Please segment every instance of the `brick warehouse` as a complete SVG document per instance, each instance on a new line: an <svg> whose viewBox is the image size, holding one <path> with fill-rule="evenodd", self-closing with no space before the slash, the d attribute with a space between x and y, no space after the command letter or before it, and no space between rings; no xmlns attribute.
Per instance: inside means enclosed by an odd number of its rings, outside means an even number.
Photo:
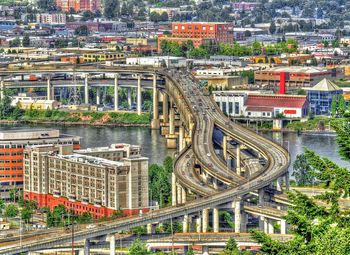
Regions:
<svg viewBox="0 0 350 255"><path fill-rule="evenodd" d="M27 130L21 129L23 130L8 130L0 132L0 179L2 199L8 200L10 198L9 191L15 187L19 188L21 190L23 186L23 154L24 148L30 145L38 145L47 143L56 144L71 144L75 150L80 148L80 137L61 134L59 130L45 130L37 129Z"/></svg>
<svg viewBox="0 0 350 255"><path fill-rule="evenodd" d="M124 215L129 215L148 210L148 158L142 157L140 153L141 147L125 144L115 144L110 147L89 148L84 150L73 150L72 145L45 145L31 146L27 147L24 153L25 160L24 169L24 195L25 199L37 201L39 207L48 207L52 210L56 206L61 204L78 214L88 212L96 218L100 218L106 216L110 216L119 209L123 211Z"/></svg>

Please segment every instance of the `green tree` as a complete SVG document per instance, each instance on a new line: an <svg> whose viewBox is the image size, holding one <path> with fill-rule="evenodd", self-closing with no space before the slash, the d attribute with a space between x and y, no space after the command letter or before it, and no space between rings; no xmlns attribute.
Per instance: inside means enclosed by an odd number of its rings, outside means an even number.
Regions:
<svg viewBox="0 0 350 255"><path fill-rule="evenodd" d="M337 134L337 138L336 139L338 146L338 152L342 157L345 160L350 160L350 127L349 123L344 121L345 122L337 123L332 123L332 127L333 127Z"/></svg>
<svg viewBox="0 0 350 255"><path fill-rule="evenodd" d="M89 34L89 30L87 26L86 25L82 25L82 26L76 28L74 32L75 35L80 36L88 36Z"/></svg>
<svg viewBox="0 0 350 255"><path fill-rule="evenodd" d="M337 99L334 95L332 98L331 105L331 114L334 118L336 116L337 112L337 105L338 107Z"/></svg>
<svg viewBox="0 0 350 255"><path fill-rule="evenodd" d="M16 39L10 40L9 45L11 47L17 47L21 46L21 41L18 37L14 38Z"/></svg>
<svg viewBox="0 0 350 255"><path fill-rule="evenodd" d="M275 34L276 30L276 24L272 21L270 24L269 30L270 34Z"/></svg>
<svg viewBox="0 0 350 255"><path fill-rule="evenodd" d="M26 34L23 38L22 43L23 47L29 47L30 45L30 38L28 34Z"/></svg>
<svg viewBox="0 0 350 255"><path fill-rule="evenodd" d="M296 159L293 164L293 171L292 176L294 176L297 184L299 186L304 186L313 184L314 180L314 177L312 171L311 173L311 168L309 164L305 155L304 154L300 154L298 155L297 155Z"/></svg>
<svg viewBox="0 0 350 255"><path fill-rule="evenodd" d="M339 96L338 103L338 114L342 117L343 117L346 111L346 103L344 98L341 94L341 96Z"/></svg>
<svg viewBox="0 0 350 255"><path fill-rule="evenodd" d="M230 237L227 242L225 247L222 253L220 254L225 255L239 255L241 253L236 241L233 237Z"/></svg>
<svg viewBox="0 0 350 255"><path fill-rule="evenodd" d="M22 220L23 220L27 223L29 223L29 222L32 217L33 213L33 209L30 207L26 207L24 208L23 208L21 212L21 216Z"/></svg>
<svg viewBox="0 0 350 255"><path fill-rule="evenodd" d="M0 199L0 213L2 216L3 212L3 211L6 207L5 201L2 199Z"/></svg>
<svg viewBox="0 0 350 255"><path fill-rule="evenodd" d="M119 7L120 5L119 0L104 0L104 7L105 5L104 12L104 16L108 19L114 19L118 17L119 15Z"/></svg>
<svg viewBox="0 0 350 255"><path fill-rule="evenodd" d="M16 217L19 214L19 210L16 205L12 204L10 204L6 206L5 213L5 217L10 218Z"/></svg>
<svg viewBox="0 0 350 255"><path fill-rule="evenodd" d="M134 240L129 249L129 255L145 255L149 254L149 251L148 253L147 248L145 244L146 243L140 242L142 241L138 238Z"/></svg>
<svg viewBox="0 0 350 255"><path fill-rule="evenodd" d="M192 246L189 246L187 251L186 255L194 255L194 252Z"/></svg>
<svg viewBox="0 0 350 255"><path fill-rule="evenodd" d="M11 200L15 203L16 203L16 199L18 198L19 193L19 189L16 187L15 187L11 189L9 193L10 197Z"/></svg>

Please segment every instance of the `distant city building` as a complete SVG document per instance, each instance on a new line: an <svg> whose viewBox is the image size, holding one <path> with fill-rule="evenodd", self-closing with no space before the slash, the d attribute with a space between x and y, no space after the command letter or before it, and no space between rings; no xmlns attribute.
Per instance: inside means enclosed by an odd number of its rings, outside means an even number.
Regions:
<svg viewBox="0 0 350 255"><path fill-rule="evenodd" d="M90 11L94 12L98 10L102 10L102 4L101 0L56 0L56 5L62 9L62 11L67 12L68 12L72 9L74 9L76 11Z"/></svg>
<svg viewBox="0 0 350 255"><path fill-rule="evenodd" d="M9 191L15 187L19 188L21 190L23 186L23 152L25 147L29 145L38 145L47 143L56 144L71 144L76 149L80 149L80 137L61 134L59 130L44 130L33 129L29 130L9 130L0 132L0 176L1 198L9 200Z"/></svg>
<svg viewBox="0 0 350 255"><path fill-rule="evenodd" d="M234 2L236 3L232 3L232 7L234 10L243 11L251 11L255 9L260 3L252 2Z"/></svg>
<svg viewBox="0 0 350 255"><path fill-rule="evenodd" d="M151 7L149 11L150 13L154 12L160 15L164 13L167 13L169 20L172 20L175 15L179 14L180 10L180 8L172 7Z"/></svg>
<svg viewBox="0 0 350 255"><path fill-rule="evenodd" d="M121 59L125 59L125 54L121 53L111 52L103 52L101 53L84 53L83 56L83 61L85 62L89 62L106 61L117 60Z"/></svg>
<svg viewBox="0 0 350 255"><path fill-rule="evenodd" d="M24 167L25 171L24 182L24 198L30 200L36 201L39 207L48 207L52 210L56 206L61 204L78 214L86 212L91 214L95 218L101 218L105 216L110 216L118 210L122 210L125 215L137 214L141 210L146 212L149 208L148 185L148 158L141 156L141 147L127 144L113 144L109 147L90 148L81 150L73 150L72 145L57 145L47 144L45 145L30 146L25 149L24 154L25 162Z"/></svg>
<svg viewBox="0 0 350 255"><path fill-rule="evenodd" d="M40 13L36 15L36 21L37 23L48 24L66 24L66 14L62 13L51 13L53 14L47 13Z"/></svg>
<svg viewBox="0 0 350 255"><path fill-rule="evenodd" d="M218 43L233 43L234 40L233 35L233 23L217 22L172 22L172 37L189 38L196 38L211 39Z"/></svg>
<svg viewBox="0 0 350 255"><path fill-rule="evenodd" d="M264 87L272 88L276 90L279 88L280 93L283 94L288 90L297 89L303 87L311 87L317 84L321 80L325 78L332 80L342 78L344 75L344 68L336 68L330 69L315 67L304 67L292 66L290 67L276 67L264 70L256 71L254 75L256 85L260 85Z"/></svg>
<svg viewBox="0 0 350 255"><path fill-rule="evenodd" d="M163 67L161 66L168 67L186 67L187 63L185 58L181 57L165 56L160 56L158 57L130 57L126 58L126 64L129 65L151 66L156 67Z"/></svg>
<svg viewBox="0 0 350 255"><path fill-rule="evenodd" d="M331 104L333 97L338 98L343 92L344 91L331 81L327 79L323 79L313 87L307 89L307 97L310 104L310 108L312 112L316 115L329 115L330 113L331 108Z"/></svg>
<svg viewBox="0 0 350 255"><path fill-rule="evenodd" d="M34 109L45 110L50 109L48 110L56 109L58 108L60 104L58 101L54 100L47 100L46 96L42 96L32 95L25 93L20 93L16 96L14 96L13 95L11 104L12 106L16 106L22 109Z"/></svg>

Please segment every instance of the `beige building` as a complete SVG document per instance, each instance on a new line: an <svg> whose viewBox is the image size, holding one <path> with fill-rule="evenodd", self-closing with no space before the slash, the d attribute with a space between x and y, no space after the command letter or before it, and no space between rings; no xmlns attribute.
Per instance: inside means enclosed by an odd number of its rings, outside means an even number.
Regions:
<svg viewBox="0 0 350 255"><path fill-rule="evenodd" d="M106 216L111 216L116 210L122 210L125 215L129 215L137 213L141 210L148 210L148 158L142 157L140 153L141 147L125 144L115 144L110 147L104 147L81 150L74 151L71 145L62 146L48 145L31 146L26 148L24 155L25 160L24 165L24 198L32 200L36 200L39 207L48 207L52 209L57 205L62 204L79 214L86 212L91 213L94 217L99 218Z"/></svg>

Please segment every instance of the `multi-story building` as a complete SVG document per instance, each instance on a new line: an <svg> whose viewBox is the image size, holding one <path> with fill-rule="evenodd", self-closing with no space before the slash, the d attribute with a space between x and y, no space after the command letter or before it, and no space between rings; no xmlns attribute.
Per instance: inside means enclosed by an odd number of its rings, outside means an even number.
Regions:
<svg viewBox="0 0 350 255"><path fill-rule="evenodd" d="M325 78L332 80L342 78L344 75L344 68L336 68L330 69L315 67L300 67L294 66L292 67L276 67L264 70L255 71L254 77L256 85L260 85L269 88L275 89L279 87L280 94L284 94L288 90L297 89L301 87L311 87L315 85L320 81Z"/></svg>
<svg viewBox="0 0 350 255"><path fill-rule="evenodd" d="M234 2L236 3L232 3L232 6L234 10L243 11L251 11L255 9L258 5L260 5L259 3L253 2Z"/></svg>
<svg viewBox="0 0 350 255"><path fill-rule="evenodd" d="M98 10L102 10L102 5L101 0L56 0L56 5L61 8L64 12L70 11L70 9L74 9L76 11L91 11L93 12Z"/></svg>
<svg viewBox="0 0 350 255"><path fill-rule="evenodd" d="M52 210L56 206L61 204L78 214L88 212L96 218L100 218L104 216L111 216L116 210L122 210L125 215L138 214L140 210L147 211L149 202L148 193L148 158L141 157L141 147L125 144L114 144L109 147L104 147L80 150L73 150L72 145L50 145L41 145L26 147L24 154L25 159L24 168L24 198L30 200L36 201L39 207L48 207Z"/></svg>
<svg viewBox="0 0 350 255"><path fill-rule="evenodd" d="M151 7L149 10L150 13L154 12L160 15L164 13L167 13L169 20L172 20L174 16L180 13L180 8L174 7Z"/></svg>
<svg viewBox="0 0 350 255"><path fill-rule="evenodd" d="M307 97L310 104L310 110L316 115L329 115L331 110L331 104L333 99L337 100L339 96L343 93L343 90L335 84L327 79L324 79L321 81L313 87L307 89Z"/></svg>
<svg viewBox="0 0 350 255"><path fill-rule="evenodd" d="M10 199L9 192L14 186L22 190L23 184L23 152L25 147L29 145L38 145L47 143L56 144L71 144L76 149L80 149L80 137L61 134L59 130L9 130L0 132L0 174L1 196L2 199Z"/></svg>
<svg viewBox="0 0 350 255"><path fill-rule="evenodd" d="M234 39L233 34L233 23L219 22L172 22L172 37L189 38L196 38L211 39L218 43L233 43Z"/></svg>
<svg viewBox="0 0 350 255"><path fill-rule="evenodd" d="M172 22L172 36L162 36L158 37L158 50L160 50L161 42L164 41L172 41L181 44L188 41L192 41L195 48L196 48L211 41L215 43L233 43L234 39L233 34L233 23L217 22Z"/></svg>
<svg viewBox="0 0 350 255"><path fill-rule="evenodd" d="M66 14L60 13L51 13L53 14L47 13L40 13L36 15L36 21L37 23L48 24L66 24Z"/></svg>
<svg viewBox="0 0 350 255"><path fill-rule="evenodd" d="M103 52L101 53L89 53L83 54L83 61L85 62L89 62L106 61L117 60L121 59L125 59L125 54L121 53L109 52Z"/></svg>

